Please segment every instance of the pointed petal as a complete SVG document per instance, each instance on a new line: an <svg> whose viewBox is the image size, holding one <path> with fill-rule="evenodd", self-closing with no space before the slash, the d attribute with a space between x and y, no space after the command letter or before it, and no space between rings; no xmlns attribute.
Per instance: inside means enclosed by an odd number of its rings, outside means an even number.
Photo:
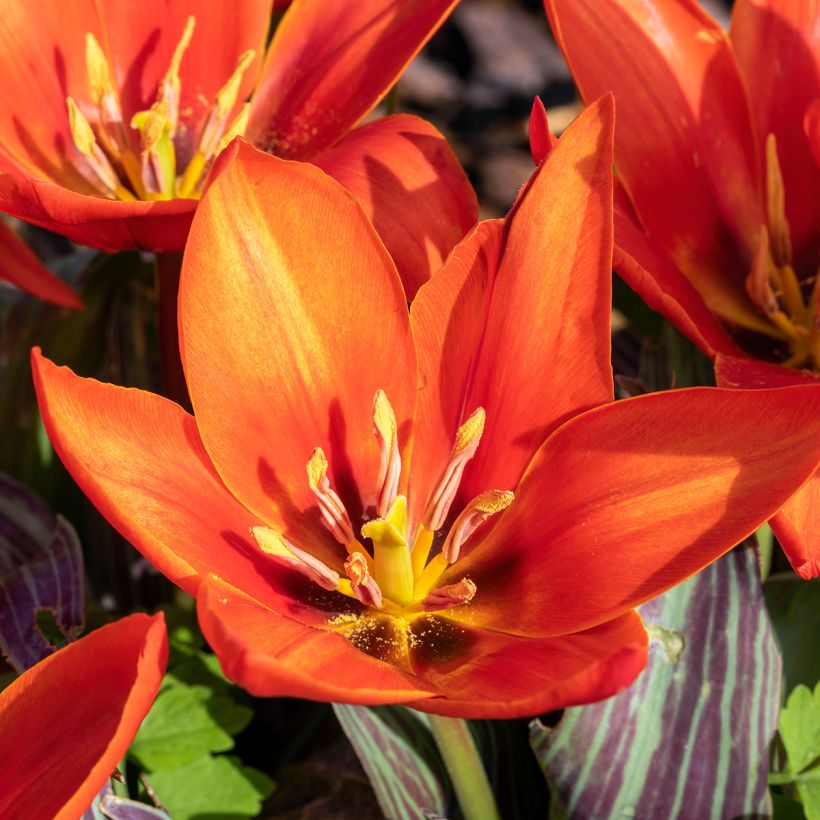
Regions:
<svg viewBox="0 0 820 820"><path fill-rule="evenodd" d="M806 579L820 575L820 528L818 518L820 507L820 469L807 483L784 504L782 509L770 522L780 544L797 574ZM771 388L802 384L820 384L820 375L807 371L798 371L777 365L746 358L719 355L714 366L719 386L738 388Z"/></svg>
<svg viewBox="0 0 820 820"><path fill-rule="evenodd" d="M261 518L290 510L318 523L320 517L307 481L306 465L315 447L321 447L330 461L330 480L355 522L377 498L380 452L373 433L372 404L376 390L383 389L395 411L401 447L407 446L416 393L416 363L405 298L395 267L360 207L342 187L315 166L277 159L239 141L224 152L215 179L200 203L184 257L179 303L183 355L190 394L205 447L228 488Z"/></svg>
<svg viewBox="0 0 820 820"><path fill-rule="evenodd" d="M467 240L463 252L457 250L439 274L419 292L411 311L423 382L429 386L419 392L419 419L416 447L430 452L420 458L426 474L417 478L416 465L411 483L415 493L424 481L436 481L447 460L458 425L479 406L486 410L486 425L478 451L465 472L460 497L465 502L488 489L514 488L535 450L552 430L567 417L613 398L609 348L612 216L611 144L613 120L613 103L608 97L589 107L567 130L530 182L506 222L500 266L488 271L494 228L483 228Z"/></svg>
<svg viewBox="0 0 820 820"><path fill-rule="evenodd" d="M81 308L83 303L64 282L48 270L11 227L0 220L0 280L5 280L37 297L64 307Z"/></svg>
<svg viewBox="0 0 820 820"><path fill-rule="evenodd" d="M72 820L85 811L116 768L154 700L164 672L167 655L167 641L163 615L136 614L100 628L63 648L31 668L0 693L0 753L4 762L0 772L0 814L9 820L22 820L35 816Z"/></svg>
<svg viewBox="0 0 820 820"><path fill-rule="evenodd" d="M698 346L706 355L713 358L717 352L737 353L736 347L713 313L708 308L702 297L671 260L656 248L640 227L624 213L616 208L615 215L615 247L612 265L618 274L650 307L663 315ZM749 305L750 318L765 324L762 319L756 316Z"/></svg>
<svg viewBox="0 0 820 820"><path fill-rule="evenodd" d="M652 4L643 0L615 0L603 4L592 0L545 0L548 17L584 99L589 101L608 91L614 92L618 105L615 163L648 231L701 293L712 310L731 319L729 312L747 303L743 282L752 248L751 241L762 218L757 159L744 87L724 31L692 0L661 0Z"/></svg>
<svg viewBox="0 0 820 820"><path fill-rule="evenodd" d="M126 389L75 376L68 368L57 367L35 350L32 363L42 418L53 445L76 482L109 522L166 576L193 595L202 576L214 571L263 599L270 596L270 577L275 572L252 542L250 528L264 521L243 508L226 490L205 453L193 418L172 402L143 391Z"/></svg>
<svg viewBox="0 0 820 820"><path fill-rule="evenodd" d="M413 651L419 677L439 695L410 705L424 712L475 719L528 717L563 708L598 701L614 694L629 685L645 666L647 658L647 636L638 613L628 612L618 618L582 632L544 639L520 638L459 625L454 627L470 645L463 656L443 663L433 655L425 659L423 638ZM429 619L443 632L444 618ZM417 621L417 631L426 627L425 619Z"/></svg>
<svg viewBox="0 0 820 820"><path fill-rule="evenodd" d="M4 212L67 237L73 241L109 252L137 249L176 253L184 248L196 201L188 199L151 202L131 202L117 201L72 190L55 183L30 176L0 160L0 208Z"/></svg>
<svg viewBox="0 0 820 820"><path fill-rule="evenodd" d="M730 37L749 90L752 112L761 144L769 133L775 133L786 195L786 209L795 256L811 260L815 265L820 244L820 212L817 206L817 192L820 188L820 168L815 161L804 128L804 116L820 91L820 6L813 0L738 0L733 9Z"/></svg>
<svg viewBox="0 0 820 820"><path fill-rule="evenodd" d="M401 703L430 696L414 678L354 647L347 638L330 627L314 628L279 615L214 575L201 585L197 608L200 625L206 638L216 653L226 676L258 697L293 696L312 700L367 704Z"/></svg>
<svg viewBox="0 0 820 820"><path fill-rule="evenodd" d="M291 5L275 33L268 52L259 85L254 95L248 137L266 150L286 158L305 159L332 145L378 103L403 72L406 66L442 23L456 3L452 0L349 0L299 0Z"/></svg>
<svg viewBox="0 0 820 820"><path fill-rule="evenodd" d="M751 391L699 388L651 394L610 404L586 413L562 426L541 448L516 492L516 499L484 541L450 569L439 582L443 585L468 575L479 591L464 613L452 609L453 617L512 633L547 636L590 627L614 617L692 575L732 547L772 516L811 476L820 460L820 386L801 386L782 389Z"/></svg>
<svg viewBox="0 0 820 820"><path fill-rule="evenodd" d="M536 166L540 165L557 143L557 139L550 131L546 109L539 96L535 96L529 120L529 139L531 155Z"/></svg>
<svg viewBox="0 0 820 820"><path fill-rule="evenodd" d="M394 260L401 276L408 299L412 299L418 289L441 265L454 246L477 221L478 209L475 194L463 170L443 137L432 125L416 117L404 114L383 118L354 130L335 146L311 160L347 188L359 201Z"/></svg>

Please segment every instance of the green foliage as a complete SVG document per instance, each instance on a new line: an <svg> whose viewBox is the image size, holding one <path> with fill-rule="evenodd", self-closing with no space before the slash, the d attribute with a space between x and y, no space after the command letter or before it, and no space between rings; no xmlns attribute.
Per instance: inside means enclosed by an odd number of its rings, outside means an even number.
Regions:
<svg viewBox="0 0 820 820"><path fill-rule="evenodd" d="M770 776L770 783L793 783L797 794L801 800L807 820L817 820L820 816L820 682L813 691L801 684L793 690L780 714L779 731L787 757L786 771Z"/></svg>
<svg viewBox="0 0 820 820"><path fill-rule="evenodd" d="M150 774L151 785L174 820L186 820L190 818L217 817L221 819L254 817L261 811L261 803L273 790L273 782L260 772L242 765L238 758L230 756L215 756L204 754L171 771L163 770Z"/></svg>

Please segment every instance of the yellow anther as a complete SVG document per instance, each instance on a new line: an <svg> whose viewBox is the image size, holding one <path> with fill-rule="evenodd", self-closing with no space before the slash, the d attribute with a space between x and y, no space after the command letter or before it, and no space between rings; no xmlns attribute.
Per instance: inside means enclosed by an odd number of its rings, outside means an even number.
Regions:
<svg viewBox="0 0 820 820"><path fill-rule="evenodd" d="M379 608L383 606L383 598L382 593L377 583L370 573L368 563L364 556L360 553L353 553L347 559L344 566L345 572L350 582L352 594L364 605Z"/></svg>
<svg viewBox="0 0 820 820"><path fill-rule="evenodd" d="M426 611L437 611L463 605L474 599L477 589L476 584L470 579L465 577L456 583L433 589L429 592L421 602L421 607Z"/></svg>
<svg viewBox="0 0 820 820"><path fill-rule="evenodd" d="M373 419L375 428L378 435L391 447L395 441L397 430L396 418L392 406L383 390L378 390L375 395L373 405Z"/></svg>
<svg viewBox="0 0 820 820"><path fill-rule="evenodd" d="M277 530L264 526L251 527L251 534L262 552L270 557L287 566L298 571L328 591L337 589L340 579L339 573L331 569L316 557L292 544Z"/></svg>
<svg viewBox="0 0 820 820"><path fill-rule="evenodd" d="M243 136L247 128L251 107L251 103L245 103L242 107L239 113L220 139L215 152L217 155L227 148L233 139L239 136Z"/></svg>
<svg viewBox="0 0 820 820"><path fill-rule="evenodd" d="M191 41L195 26L195 20L194 16L189 16L180 40L175 49L168 69L160 84L159 100L166 102L168 106L169 126L170 136L174 136L178 125L181 84L179 73L182 59Z"/></svg>
<svg viewBox="0 0 820 820"><path fill-rule="evenodd" d="M454 563L459 556L462 545L468 540L478 527L490 517L504 510L511 505L514 499L514 493L510 491L491 490L481 494L472 500L459 515L447 536L442 549L442 554L449 563Z"/></svg>
<svg viewBox="0 0 820 820"><path fill-rule="evenodd" d="M149 110L139 112L132 117L131 127L140 131L142 142L141 146L143 151L151 151L155 149L162 138L166 134L166 130L169 126L169 110L168 103L163 100L153 104Z"/></svg>
<svg viewBox="0 0 820 820"><path fill-rule="evenodd" d="M767 213L768 225L771 238L772 253L776 263L781 266L790 263L792 259L792 254L789 224L786 217L784 184L777 149L776 137L773 133L769 133L766 139L766 171Z"/></svg>
<svg viewBox="0 0 820 820"><path fill-rule="evenodd" d="M255 54L255 50L251 49L244 52L240 57L233 73L225 84L216 95L216 106L220 116L226 116L236 103L242 78L244 73L253 61Z"/></svg>
<svg viewBox="0 0 820 820"><path fill-rule="evenodd" d="M379 389L374 396L373 409L374 430L380 446L380 463L378 479L379 492L377 511L380 516L384 516L397 495L401 471L401 459L399 454L396 417L392 407L384 391Z"/></svg>
<svg viewBox="0 0 820 820"><path fill-rule="evenodd" d="M70 128L73 140L75 145L80 152L87 156L92 156L94 152L94 147L98 144L92 128L87 119L77 105L75 101L72 97L67 97L67 104Z"/></svg>
<svg viewBox="0 0 820 820"><path fill-rule="evenodd" d="M453 455L457 455L462 453L471 448L475 451L478 445L484 429L486 417L484 409L480 406L473 413L459 428L456 434L455 443L453 449Z"/></svg>
<svg viewBox="0 0 820 820"><path fill-rule="evenodd" d="M97 105L101 105L108 94L117 95L116 89L112 81L109 60L93 33L87 33L86 40L85 59L89 85L93 99Z"/></svg>
<svg viewBox="0 0 820 820"><path fill-rule="evenodd" d="M328 470L328 461L322 449L320 448L315 448L311 455L307 465L307 471L309 486L314 492L320 489L320 486L325 478Z"/></svg>

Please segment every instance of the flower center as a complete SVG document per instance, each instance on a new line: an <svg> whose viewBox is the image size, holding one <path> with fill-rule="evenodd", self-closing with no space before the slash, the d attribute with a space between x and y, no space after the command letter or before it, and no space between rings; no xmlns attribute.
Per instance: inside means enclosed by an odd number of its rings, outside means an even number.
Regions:
<svg viewBox="0 0 820 820"><path fill-rule="evenodd" d="M127 201L144 200L150 201L200 197L205 170L214 157L235 137L244 133L249 116L249 104L245 104L237 117L231 122L229 118L237 99L242 78L255 56L254 50L246 51L240 58L234 71L217 94L201 128L194 153L184 170L177 167L179 153L175 140L179 126L181 80L178 71L194 32L195 18L190 16L167 70L160 83L155 101L148 110L138 112L125 124L118 88L113 83L111 66L100 44L90 32L86 37L86 67L93 104L90 121L71 96L66 100L72 138L79 155L76 164L83 176L100 196Z"/></svg>
<svg viewBox="0 0 820 820"><path fill-rule="evenodd" d="M801 281L793 265L790 228L785 212L785 196L783 179L778 157L775 135L770 133L766 142L767 224L761 227L751 271L746 280L746 288L752 300L787 340L789 355L781 364L796 368L809 367L820 371L820 275L806 277Z"/></svg>
<svg viewBox="0 0 820 820"><path fill-rule="evenodd" d="M441 550L431 558L436 533L444 526L459 487L465 466L476 453L484 427L485 413L480 407L458 429L449 459L429 499L419 522L413 527L409 517L406 497L398 493L401 465L395 414L383 391L377 391L373 406L374 431L380 450L379 495L374 516L361 527L361 536L373 546L371 553L357 537L343 502L332 487L328 475L328 461L323 451L317 447L307 463L308 483L316 498L323 523L347 552L343 575L291 543L280 533L268 527L254 527L251 533L264 553L306 576L327 590L334 590L357 600L372 610L406 619L425 613L443 610L469 603L477 592L476 585L467 576L455 583L439 586L438 582L445 570L458 559L463 545L486 520L510 505L514 497L512 492L492 490L473 499L458 515L442 543Z"/></svg>

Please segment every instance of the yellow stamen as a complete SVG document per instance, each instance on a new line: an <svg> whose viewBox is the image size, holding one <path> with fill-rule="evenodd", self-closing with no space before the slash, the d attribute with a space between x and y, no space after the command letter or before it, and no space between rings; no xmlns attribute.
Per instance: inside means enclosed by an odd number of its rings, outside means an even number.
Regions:
<svg viewBox="0 0 820 820"><path fill-rule="evenodd" d="M238 136L243 136L247 128L251 107L250 103L245 103L236 118L223 135L218 144L214 155L217 155L223 151L229 145L232 140Z"/></svg>
<svg viewBox="0 0 820 820"><path fill-rule="evenodd" d="M94 148L97 144L96 138L92 129L88 121L77 105L75 101L72 97L67 97L66 101L68 110L69 123L73 141L78 150L86 156L92 156Z"/></svg>
<svg viewBox="0 0 820 820"><path fill-rule="evenodd" d="M766 175L768 227L771 237L772 253L777 264L781 266L790 263L792 259L792 254L789 224L786 217L784 184L778 156L776 138L773 133L769 133L766 139Z"/></svg>
<svg viewBox="0 0 820 820"><path fill-rule="evenodd" d="M377 509L378 516L384 516L398 493L398 488L401 470L401 459L399 454L396 417L392 407L384 391L379 389L375 394L373 406L373 416L374 430L380 446L380 465L378 483L380 488Z"/></svg>
<svg viewBox="0 0 820 820"><path fill-rule="evenodd" d="M477 448L478 444L483 433L486 419L486 414L483 408L479 407L473 413L458 429L453 450L454 455L460 454L469 448L473 447Z"/></svg>
<svg viewBox="0 0 820 820"><path fill-rule="evenodd" d="M227 115L236 103L242 78L245 72L252 62L255 56L255 50L251 49L244 52L240 57L233 73L217 94L215 100L216 106L221 116Z"/></svg>
<svg viewBox="0 0 820 820"><path fill-rule="evenodd" d="M423 525L420 525L415 539L411 556L414 576L418 577L422 573L430 553L435 533Z"/></svg>
<svg viewBox="0 0 820 820"><path fill-rule="evenodd" d="M415 582L414 593L414 599L420 601L424 599L435 585L441 576L449 566L449 563L443 555L439 554L429 562Z"/></svg>
<svg viewBox="0 0 820 820"><path fill-rule="evenodd" d="M175 135L178 125L181 84L179 73L182 59L191 41L195 26L195 20L194 16L189 16L180 40L174 51L169 67L161 82L159 100L164 102L168 105L169 131L171 138Z"/></svg>
<svg viewBox="0 0 820 820"><path fill-rule="evenodd" d="M256 526L251 529L251 533L258 546L263 553L283 564L301 573L327 590L333 590L337 589L340 579L339 573L333 570L313 555L297 547L287 540L283 534L274 529L264 526Z"/></svg>

